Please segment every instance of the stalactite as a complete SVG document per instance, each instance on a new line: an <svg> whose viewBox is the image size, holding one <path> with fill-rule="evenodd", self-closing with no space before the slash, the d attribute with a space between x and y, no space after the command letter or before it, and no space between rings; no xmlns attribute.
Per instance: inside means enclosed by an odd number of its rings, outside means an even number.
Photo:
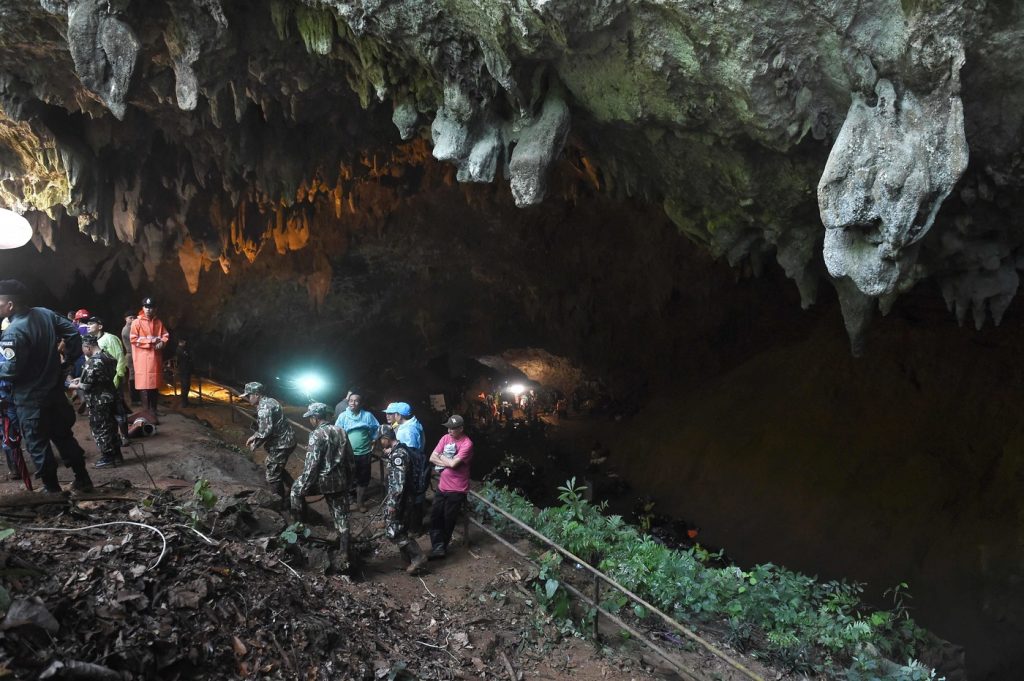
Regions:
<svg viewBox="0 0 1024 681"><path fill-rule="evenodd" d="M326 55L330 54L333 47L336 28L334 15L328 10L300 5L295 8L295 16L297 28L307 50L310 54Z"/></svg>

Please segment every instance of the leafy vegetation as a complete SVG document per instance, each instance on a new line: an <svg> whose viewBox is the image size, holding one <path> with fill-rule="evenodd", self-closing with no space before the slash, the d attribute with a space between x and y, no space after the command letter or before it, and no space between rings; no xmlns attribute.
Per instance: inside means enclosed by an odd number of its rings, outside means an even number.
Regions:
<svg viewBox="0 0 1024 681"><path fill-rule="evenodd" d="M912 660L925 635L908 614L909 587L903 582L887 593L893 600L893 610L874 610L861 601L864 585L842 581L823 582L769 563L747 569L723 564L720 554L712 554L698 546L685 551L669 549L623 521L620 516L605 514L606 506L587 503L573 478L559 489L560 505L539 510L516 492L489 484L479 491L482 496L584 560L589 560L616 581L684 624L699 625L721 631L729 644L784 670L804 674L818 674L857 681L876 679L887 681L926 681L935 678L933 671ZM568 596L559 584L560 555L550 551L541 557L542 572L535 587L539 600L554 616L569 617ZM515 534L517 528L505 518L479 503L477 511L504 532ZM634 605L618 592L611 591L601 605L614 613ZM906 665L895 664L889 659L908 660ZM641 607L634 614L641 618L646 614Z"/></svg>
<svg viewBox="0 0 1024 681"><path fill-rule="evenodd" d="M308 538L311 534L311 530L299 521L288 526L280 533L279 538L284 542L290 545L296 544L300 538Z"/></svg>
<svg viewBox="0 0 1024 681"><path fill-rule="evenodd" d="M198 479L194 486L191 499L182 504L179 509L188 519L191 526L195 528L204 525L208 514L216 504L218 498L211 488L208 479Z"/></svg>

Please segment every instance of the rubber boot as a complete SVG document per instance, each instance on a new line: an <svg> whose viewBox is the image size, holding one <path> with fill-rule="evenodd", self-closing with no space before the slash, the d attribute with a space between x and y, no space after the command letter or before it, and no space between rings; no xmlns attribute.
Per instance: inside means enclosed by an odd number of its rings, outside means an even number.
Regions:
<svg viewBox="0 0 1024 681"><path fill-rule="evenodd" d="M410 563L406 569L406 572L411 575L415 574L420 571L427 562L427 558L422 552L417 541L413 540L402 546L403 554L408 556Z"/></svg>
<svg viewBox="0 0 1024 681"><path fill-rule="evenodd" d="M93 491L93 483L83 461L73 467L75 478L71 486L73 492L87 493Z"/></svg>
<svg viewBox="0 0 1024 681"><path fill-rule="evenodd" d="M365 513L366 511L366 507L364 502L364 498L366 490L366 487L361 486L357 486L356 491L356 506L358 511Z"/></svg>
<svg viewBox="0 0 1024 681"><path fill-rule="evenodd" d="M292 500L292 485L285 486L285 480L283 479L274 481L270 483L270 492L281 497L282 508L286 509L291 508Z"/></svg>
<svg viewBox="0 0 1024 681"><path fill-rule="evenodd" d="M338 550L340 558L339 563L342 563L342 572L346 573L351 572L352 566L352 560L350 552L350 536L347 534L339 537L339 548Z"/></svg>

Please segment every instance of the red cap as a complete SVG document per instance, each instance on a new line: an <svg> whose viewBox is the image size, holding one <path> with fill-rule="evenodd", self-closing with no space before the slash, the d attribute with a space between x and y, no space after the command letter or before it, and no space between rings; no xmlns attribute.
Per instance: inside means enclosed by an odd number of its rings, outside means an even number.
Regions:
<svg viewBox="0 0 1024 681"><path fill-rule="evenodd" d="M90 317L91 315L88 310L83 308L78 310L75 314L74 318L76 322L77 321Z"/></svg>

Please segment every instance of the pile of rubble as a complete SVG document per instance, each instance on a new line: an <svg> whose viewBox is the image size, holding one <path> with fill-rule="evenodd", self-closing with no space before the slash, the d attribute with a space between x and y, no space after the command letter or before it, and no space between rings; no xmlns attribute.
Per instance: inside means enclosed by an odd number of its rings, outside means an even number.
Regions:
<svg viewBox="0 0 1024 681"><path fill-rule="evenodd" d="M314 679L453 678L460 662L431 648L429 632L413 628L377 585L352 583L347 577L330 574L327 562L301 573L292 566L311 556L330 555L313 540L303 554L285 539L268 536L268 530L284 530L285 518L271 509L238 498L210 509L164 496L138 502L95 502L57 507L59 514L45 520L46 529L19 528L0 545L1 609L7 612L0 626L0 675L16 678L147 679L293 678ZM214 531L200 533L188 524L214 516ZM446 641L444 627L434 627L435 640ZM329 548L330 536L319 542Z"/></svg>

